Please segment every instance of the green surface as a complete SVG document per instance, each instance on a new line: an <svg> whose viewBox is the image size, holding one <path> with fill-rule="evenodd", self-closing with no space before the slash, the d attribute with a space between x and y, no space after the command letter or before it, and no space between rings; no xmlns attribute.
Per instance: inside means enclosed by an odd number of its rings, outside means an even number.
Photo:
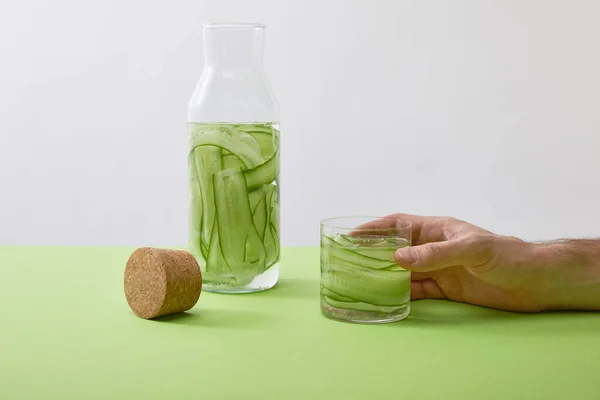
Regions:
<svg viewBox="0 0 600 400"><path fill-rule="evenodd" d="M413 302L413 312L407 320L389 325L355 325L331 321L319 315L318 248L286 248L282 255L282 279L272 291L246 295L202 294L196 307L182 316L153 321L138 319L128 308L123 294L122 277L125 263L133 248L56 247L0 247L0 399L239 399L568 399L600 399L600 385L597 378L600 368L600 313L551 313L535 315L514 314L440 301Z"/></svg>

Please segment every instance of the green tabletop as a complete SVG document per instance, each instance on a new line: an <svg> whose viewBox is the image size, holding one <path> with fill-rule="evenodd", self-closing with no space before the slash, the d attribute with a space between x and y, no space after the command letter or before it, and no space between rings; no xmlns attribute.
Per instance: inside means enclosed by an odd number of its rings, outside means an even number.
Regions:
<svg viewBox="0 0 600 400"><path fill-rule="evenodd" d="M356 325L328 320L319 313L318 248L284 248L280 283L268 292L246 295L201 294L198 304L187 313L155 321L139 319L130 311L124 298L122 281L125 262L134 248L116 247L0 247L0 399L429 399L600 399L600 313L549 313L534 315L516 314L442 301L414 301L411 316L405 321L384 325Z"/></svg>

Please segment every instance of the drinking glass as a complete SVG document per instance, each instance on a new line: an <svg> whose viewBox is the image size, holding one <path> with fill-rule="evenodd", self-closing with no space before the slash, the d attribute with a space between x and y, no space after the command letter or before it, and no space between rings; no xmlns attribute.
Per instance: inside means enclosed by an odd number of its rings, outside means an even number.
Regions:
<svg viewBox="0 0 600 400"><path fill-rule="evenodd" d="M320 223L321 253L321 311L328 318L349 322L362 323L385 323L398 321L408 317L410 310L411 276L410 271L403 269L395 263L394 254L397 249L411 245L412 224L408 221L391 217L356 217L329 218Z"/></svg>

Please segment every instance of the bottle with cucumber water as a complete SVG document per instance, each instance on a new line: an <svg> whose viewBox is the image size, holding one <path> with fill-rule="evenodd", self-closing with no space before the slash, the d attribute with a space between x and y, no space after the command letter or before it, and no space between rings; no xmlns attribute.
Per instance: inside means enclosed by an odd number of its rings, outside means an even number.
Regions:
<svg viewBox="0 0 600 400"><path fill-rule="evenodd" d="M189 149L188 163L189 173L189 250L196 258L203 272L203 290L230 293L246 293L269 289L276 284L279 273L280 247L280 193L279 188L280 142L278 105L262 67L262 53L265 26L258 24L208 24L203 26L205 67L189 104L188 117Z"/></svg>

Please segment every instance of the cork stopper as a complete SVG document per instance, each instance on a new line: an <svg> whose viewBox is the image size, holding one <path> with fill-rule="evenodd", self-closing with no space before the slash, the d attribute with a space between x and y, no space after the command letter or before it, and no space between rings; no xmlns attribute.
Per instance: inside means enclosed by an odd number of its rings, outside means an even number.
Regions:
<svg viewBox="0 0 600 400"><path fill-rule="evenodd" d="M199 266L195 259L189 252L178 250L172 250L144 247L136 250L132 253L126 265L124 277L124 284L125 294L128 304L135 314L142 318L149 319L185 311L193 307L198 301L202 285L202 278Z"/></svg>

